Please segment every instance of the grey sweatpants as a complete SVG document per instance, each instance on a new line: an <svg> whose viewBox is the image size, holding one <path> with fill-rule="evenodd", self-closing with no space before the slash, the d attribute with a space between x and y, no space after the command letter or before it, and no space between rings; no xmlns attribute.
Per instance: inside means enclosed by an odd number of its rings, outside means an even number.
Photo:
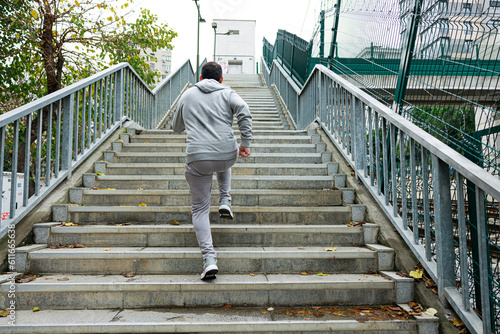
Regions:
<svg viewBox="0 0 500 334"><path fill-rule="evenodd" d="M192 220L200 249L204 259L210 257L217 257L213 245L210 224L210 208L212 181L213 173L217 174L218 185L220 194L218 200L227 199L231 200L230 192L231 188L231 171L230 167L234 165L237 158L231 160L221 161L210 160L196 161L190 163L186 165L185 176L190 188L192 211Z"/></svg>

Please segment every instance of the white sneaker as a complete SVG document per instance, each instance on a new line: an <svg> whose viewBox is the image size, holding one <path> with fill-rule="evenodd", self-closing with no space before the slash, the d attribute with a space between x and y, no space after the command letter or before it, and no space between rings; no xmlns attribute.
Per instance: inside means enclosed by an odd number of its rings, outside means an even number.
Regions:
<svg viewBox="0 0 500 334"><path fill-rule="evenodd" d="M231 207L231 201L227 199L223 199L220 204L219 208L220 218L228 219L232 219L234 218Z"/></svg>
<svg viewBox="0 0 500 334"><path fill-rule="evenodd" d="M203 260L203 265L204 269L201 275L201 279L204 280L208 280L215 279L218 272L217 261L215 257L210 257Z"/></svg>

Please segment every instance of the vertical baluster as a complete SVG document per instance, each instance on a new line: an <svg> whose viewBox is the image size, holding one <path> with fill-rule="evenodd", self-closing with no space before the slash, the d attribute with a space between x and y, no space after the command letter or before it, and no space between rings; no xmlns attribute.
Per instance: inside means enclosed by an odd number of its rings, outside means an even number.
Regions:
<svg viewBox="0 0 500 334"><path fill-rule="evenodd" d="M25 208L28 204L29 196L29 188L30 166L31 144L31 130L32 114L30 113L27 117L27 122L25 132L25 138L24 167L24 178L23 201L23 205ZM3 161L2 164L3 167ZM3 168L2 171L3 173Z"/></svg>
<svg viewBox="0 0 500 334"><path fill-rule="evenodd" d="M431 242L432 244L431 235L430 217L429 198L429 174L428 153L427 149L422 146L422 150L421 154L422 158L422 169L423 191L424 220L425 236L425 245L426 259L430 262L432 255Z"/></svg>
<svg viewBox="0 0 500 334"><path fill-rule="evenodd" d="M408 228L408 208L407 195L406 160L406 145L403 131L401 130L399 131L400 147L400 158L401 190L401 194L402 216L403 226L405 230ZM397 216L398 201L397 192L397 187L394 187L393 183L393 190L396 193L392 195L395 200L395 216ZM394 176L392 180L397 180ZM393 169L396 171L397 169Z"/></svg>
<svg viewBox="0 0 500 334"><path fill-rule="evenodd" d="M371 186L373 187L375 183L374 180L374 174L375 170L374 168L373 139L373 111L371 107L368 110L368 119L369 127L368 125L369 141L369 164L368 164L370 172L370 178ZM365 173L365 177L367 176Z"/></svg>
<svg viewBox="0 0 500 334"><path fill-rule="evenodd" d="M99 99L101 88L101 82L100 80L95 83L94 109L93 112L93 124L92 128L93 132L93 142L95 143L97 139L98 121L98 115L100 111L100 103Z"/></svg>
<svg viewBox="0 0 500 334"><path fill-rule="evenodd" d="M15 213L17 201L17 172L18 164L19 142L19 129L20 121L18 118L14 123L13 141L12 162L11 190L10 195L10 217L11 219L15 217Z"/></svg>
<svg viewBox="0 0 500 334"><path fill-rule="evenodd" d="M377 183L377 194L381 196L382 176L382 172L380 166L381 157L380 152L380 130L379 125L380 120L379 116L377 112L375 112L374 115L374 119L375 135L374 139L375 145L375 168L376 168L375 172Z"/></svg>
<svg viewBox="0 0 500 334"><path fill-rule="evenodd" d="M491 269L488 254L489 243L488 234L489 233L487 220L485 214L485 195L483 190L476 185L476 199L475 197L477 212L477 233L479 253L480 291L475 294L480 294L482 310L482 315L483 333L491 333L491 312L490 289L490 284L489 273Z"/></svg>
<svg viewBox="0 0 500 334"><path fill-rule="evenodd" d="M460 268L461 279L462 293L462 300L464 307L466 311L470 311L469 286L468 270L467 241L466 230L465 207L465 200L463 188L464 184L464 179L462 175L457 172L457 192L458 210L459 244Z"/></svg>
<svg viewBox="0 0 500 334"><path fill-rule="evenodd" d="M43 114L43 109L40 109L38 113L38 117L37 140L36 157L35 161L36 165L35 180L35 196L39 195L40 186L41 170L41 151L43 142L42 137Z"/></svg>
<svg viewBox="0 0 500 334"><path fill-rule="evenodd" d="M104 97L104 90L106 89L105 85L106 81L102 78L99 82L100 89L99 108L99 114L98 123L96 123L96 124L98 131L98 138L101 138L102 134L103 120L103 109L106 103L105 104Z"/></svg>
<svg viewBox="0 0 500 334"><path fill-rule="evenodd" d="M4 172L5 154L5 126L0 128L0 150L1 148L0 155L0 193L4 194L3 193L3 176ZM2 201L0 201L0 224L2 219L3 221L3 214L2 214L4 209L2 206ZM9 209L11 208L6 208Z"/></svg>
<svg viewBox="0 0 500 334"><path fill-rule="evenodd" d="M46 151L46 169L45 178L46 176L45 184L48 188L50 186L51 172L51 155L52 133L52 104L50 104L49 109L49 111L47 117L47 141L46 146L47 144Z"/></svg>
<svg viewBox="0 0 500 334"><path fill-rule="evenodd" d="M109 82L108 101L108 105L106 119L106 129L110 129L113 123L111 120L112 120L112 108L113 90L114 85L113 84L113 77L117 76L116 75L116 72L109 77ZM124 102L125 100L125 96L123 96Z"/></svg>
<svg viewBox="0 0 500 334"><path fill-rule="evenodd" d="M108 102L110 86L108 82L109 76L107 76L104 80L104 88L103 97L104 109L103 107L104 112L101 126L99 127L102 129L103 133L106 133L108 128Z"/></svg>
<svg viewBox="0 0 500 334"><path fill-rule="evenodd" d="M347 149L348 152L348 146L347 139L348 141L347 132L347 107L347 103L346 99L347 99L346 95L347 93L345 89L342 89L343 99L342 107L343 109L342 113L343 129L343 149Z"/></svg>
<svg viewBox="0 0 500 334"><path fill-rule="evenodd" d="M75 162L77 160L79 144L78 136L79 124L80 103L80 99L79 97L80 93L79 89L76 93L75 117L74 122L74 143L73 141L74 148L74 158Z"/></svg>
<svg viewBox="0 0 500 334"><path fill-rule="evenodd" d="M55 178L59 177L60 166L60 162L61 156L60 158L61 146L61 108L62 104L61 100L58 101L57 116L57 123L56 140L55 167ZM82 97L82 103L84 103L84 97ZM83 152L83 145L82 147L82 154Z"/></svg>
<svg viewBox="0 0 500 334"><path fill-rule="evenodd" d="M411 187L412 213L413 231L414 243L419 245L419 230L418 207L417 196L418 198L417 192L416 175L417 171L415 155L416 154L415 147L415 142L412 137L410 140L410 163L411 183Z"/></svg>
<svg viewBox="0 0 500 334"><path fill-rule="evenodd" d="M397 167L396 163L397 163L396 159L397 155L396 138L396 127L391 123L389 127L390 129L390 145L391 167L390 171L391 175L391 186L393 205L393 213L394 217L398 217L398 210L397 177Z"/></svg>
<svg viewBox="0 0 500 334"><path fill-rule="evenodd" d="M84 87L83 91L82 102L82 107L81 118L82 118L80 131L81 149L81 154L84 154L85 148L85 141L86 135L85 137L86 121L86 114L87 110L86 109L87 105L86 101L87 97L87 87Z"/></svg>
<svg viewBox="0 0 500 334"><path fill-rule="evenodd" d="M92 121L92 113L93 105L92 105L94 90L95 89L94 84L90 84L89 87L89 96L88 100L89 102L87 114L87 143L86 147L89 148L91 144L91 137L92 129L91 131Z"/></svg>
<svg viewBox="0 0 500 334"><path fill-rule="evenodd" d="M390 195L389 186L389 171L388 167L389 161L389 153L387 150L387 138L388 140L387 131L388 131L387 126L387 122L383 117L382 122L382 127L383 139L382 137L383 143L383 155L384 153L383 162L383 181L384 185L385 205L389 205L389 193Z"/></svg>

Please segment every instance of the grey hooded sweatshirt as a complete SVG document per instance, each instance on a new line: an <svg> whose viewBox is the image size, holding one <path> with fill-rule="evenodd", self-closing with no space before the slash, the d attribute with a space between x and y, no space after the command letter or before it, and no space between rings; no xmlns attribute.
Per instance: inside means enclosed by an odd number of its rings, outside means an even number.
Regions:
<svg viewBox="0 0 500 334"><path fill-rule="evenodd" d="M236 158L238 154L238 145L232 129L233 117L237 118L238 126L241 133L241 146L250 147L252 136L252 117L248 106L240 96L228 86L224 85L213 79L204 79L185 92L179 100L173 120L173 129L176 134L186 130L187 136L186 162L205 160L230 160Z"/></svg>

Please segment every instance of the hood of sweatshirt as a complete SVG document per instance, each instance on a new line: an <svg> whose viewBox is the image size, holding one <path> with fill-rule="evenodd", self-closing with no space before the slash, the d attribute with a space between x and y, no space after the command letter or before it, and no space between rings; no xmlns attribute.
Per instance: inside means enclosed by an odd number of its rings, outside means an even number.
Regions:
<svg viewBox="0 0 500 334"><path fill-rule="evenodd" d="M213 79L203 79L194 86L198 87L202 92L206 93L210 93L216 91L225 89L229 88L228 86L224 85Z"/></svg>

